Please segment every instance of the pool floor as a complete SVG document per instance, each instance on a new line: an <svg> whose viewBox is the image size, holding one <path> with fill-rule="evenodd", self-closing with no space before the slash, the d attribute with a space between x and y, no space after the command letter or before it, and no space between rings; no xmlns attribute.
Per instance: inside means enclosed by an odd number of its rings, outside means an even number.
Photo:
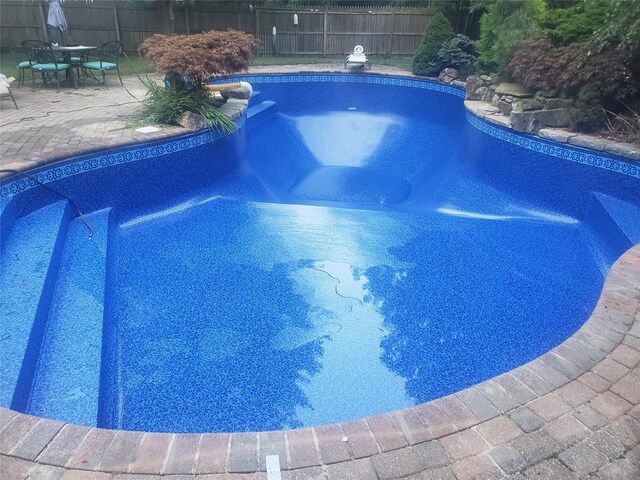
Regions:
<svg viewBox="0 0 640 480"><path fill-rule="evenodd" d="M104 337L114 339L106 345L110 389L101 394L101 402L119 402L104 406L101 427L154 431L253 431L303 427L353 419L411 406L457 391L534 359L572 334L588 316L601 286L602 275L588 259L600 246L588 227L569 218L529 215L470 216L453 209L416 213L242 201L211 195L158 212L129 219L119 225L111 254L117 259L108 278L111 319Z"/></svg>

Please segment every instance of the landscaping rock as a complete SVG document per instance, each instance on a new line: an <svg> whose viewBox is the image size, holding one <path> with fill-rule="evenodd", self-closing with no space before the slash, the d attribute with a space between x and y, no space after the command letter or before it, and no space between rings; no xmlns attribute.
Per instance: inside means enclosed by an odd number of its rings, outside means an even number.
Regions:
<svg viewBox="0 0 640 480"><path fill-rule="evenodd" d="M210 95L207 101L208 104L214 107L218 108L225 104L227 101L227 99L219 95Z"/></svg>
<svg viewBox="0 0 640 480"><path fill-rule="evenodd" d="M544 105L536 100L532 98L518 100L513 103L512 111L516 112L529 111L539 110L543 109Z"/></svg>
<svg viewBox="0 0 640 480"><path fill-rule="evenodd" d="M640 160L640 145L636 145L627 143L612 142L607 143L604 149L605 152L623 156L636 160Z"/></svg>
<svg viewBox="0 0 640 480"><path fill-rule="evenodd" d="M198 114L188 111L186 111L177 118L176 121L177 124L189 130L194 131L200 130L206 128L206 120L202 115Z"/></svg>
<svg viewBox="0 0 640 480"><path fill-rule="evenodd" d="M233 88L224 89L220 91L221 96L226 99L234 98L235 99L246 100L250 99L252 93L250 89L243 87Z"/></svg>
<svg viewBox="0 0 640 480"><path fill-rule="evenodd" d="M605 147L609 142L608 140L592 136L586 135L575 135L569 139L568 143L574 145L587 148L598 151L604 151Z"/></svg>
<svg viewBox="0 0 640 480"><path fill-rule="evenodd" d="M504 95L510 95L514 97L523 98L528 98L533 97L535 92L530 91L523 86L517 83L505 83L500 84L496 89L496 93Z"/></svg>
<svg viewBox="0 0 640 480"><path fill-rule="evenodd" d="M481 86L483 87L479 87L474 93L474 96L479 100L484 101L484 100L487 95L489 91L488 87L484 86Z"/></svg>
<svg viewBox="0 0 640 480"><path fill-rule="evenodd" d="M541 128L550 127L567 127L570 123L570 117L569 110L565 109L558 109L556 110L548 110L526 111L518 112L512 111L510 115L511 124L514 130L529 133L537 134Z"/></svg>
<svg viewBox="0 0 640 480"><path fill-rule="evenodd" d="M439 80L445 83L451 83L451 82L459 77L459 71L453 68L445 68L445 69L441 71L438 77Z"/></svg>
<svg viewBox="0 0 640 480"><path fill-rule="evenodd" d="M540 137L562 143L568 143L569 139L577 134L572 133L565 130L555 129L550 129L546 128L545 129L541 129L538 133Z"/></svg>
<svg viewBox="0 0 640 480"><path fill-rule="evenodd" d="M507 128L511 128L511 124L510 119L509 117L501 114L494 114L492 115L488 115L484 117L484 119L491 123Z"/></svg>
<svg viewBox="0 0 640 480"><path fill-rule="evenodd" d="M477 100L479 100L490 103L492 99L494 94L494 90L490 87L485 86L478 88L474 94Z"/></svg>
<svg viewBox="0 0 640 480"><path fill-rule="evenodd" d="M547 98L544 102L544 108L550 110L554 109L567 108L571 108L575 102L571 99L557 98Z"/></svg>
<svg viewBox="0 0 640 480"><path fill-rule="evenodd" d="M490 84L490 80L486 81L480 77L472 75L467 78L466 83L466 98L469 100L480 100L476 92L482 88L486 88Z"/></svg>
<svg viewBox="0 0 640 480"><path fill-rule="evenodd" d="M467 89L466 88L466 82L464 81L459 80L455 80L451 82L451 85L461 88Z"/></svg>
<svg viewBox="0 0 640 480"><path fill-rule="evenodd" d="M504 97L497 102L497 106L500 112L504 115L509 116L512 110L512 104L513 103L506 101Z"/></svg>
<svg viewBox="0 0 640 480"><path fill-rule="evenodd" d="M488 115L494 115L498 112L497 108L486 103L481 101L472 101L468 100L464 102L465 107L475 115L481 118L484 118Z"/></svg>

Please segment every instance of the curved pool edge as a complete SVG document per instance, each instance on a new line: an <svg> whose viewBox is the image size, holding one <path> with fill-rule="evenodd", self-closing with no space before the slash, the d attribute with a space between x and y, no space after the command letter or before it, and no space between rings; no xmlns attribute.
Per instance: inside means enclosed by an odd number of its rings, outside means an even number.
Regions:
<svg viewBox="0 0 640 480"><path fill-rule="evenodd" d="M633 478L639 467L622 456L640 445L640 246L636 245L623 254L609 270L601 295L591 316L576 333L551 351L518 368L448 396L402 410L346 422L286 431L219 434L181 434L116 431L61 423L0 408L0 461L7 479L24 478L35 469L68 470L70 478L85 478L89 471L105 479L117 474L146 475L192 475L221 474L207 479L238 478L231 474L265 472L265 455L279 455L282 472L293 471L300 478L399 478L429 470L444 476L447 470L459 479L484 474L506 475L545 463L545 468L565 468L556 458L578 473L589 469L576 455L585 450L601 468L627 468L617 478ZM627 449L612 458L611 449L615 443Z"/></svg>
<svg viewBox="0 0 640 480"><path fill-rule="evenodd" d="M86 427L30 416L0 407L0 472L3 478L25 478L36 469L55 473L64 467L72 478L87 478L87 471L97 472L95 478L109 478L120 473L147 475L183 475L217 474L207 480L234 478L231 474L265 472L265 455L279 454L282 470L297 473L296 478L401 478L425 470L467 478L484 473L509 474L558 458L575 471L582 472L586 467L573 460L571 450L578 444L585 444L585 436L605 431L630 451L640 443L640 374L637 369L640 359L640 245L636 245L623 254L610 269L597 305L589 319L572 337L542 356L520 367L452 395L406 409L342 423L286 431L220 434L170 434L117 431ZM638 470L639 466L620 456L606 459L601 468L621 462ZM190 131L162 138L188 135Z"/></svg>

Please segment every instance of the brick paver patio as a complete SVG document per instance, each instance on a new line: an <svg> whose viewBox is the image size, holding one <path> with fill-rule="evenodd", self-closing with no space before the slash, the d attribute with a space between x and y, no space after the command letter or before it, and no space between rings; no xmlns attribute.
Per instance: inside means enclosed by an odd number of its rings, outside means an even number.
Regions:
<svg viewBox="0 0 640 480"><path fill-rule="evenodd" d="M581 329L555 349L525 365L456 394L403 410L338 424L280 432L216 434L167 434L115 431L84 427L29 416L0 408L0 479L5 480L43 479L86 480L152 480L162 478L177 480L248 480L267 479L265 456L278 454L284 480L418 479L574 479L579 478L640 479L640 244L624 254L611 269L594 313ZM34 94L28 86L14 90L20 109L16 111L10 101L1 101L0 162L3 167L23 169L85 151L180 134L182 129L167 127L154 134L140 134L125 126L127 117L138 103L125 89L114 85L108 90L92 86L77 90L54 91L38 89ZM125 78L126 89L139 98L144 94L136 77ZM339 65L282 68L278 71L341 70ZM397 73L392 69L379 69L377 73Z"/></svg>

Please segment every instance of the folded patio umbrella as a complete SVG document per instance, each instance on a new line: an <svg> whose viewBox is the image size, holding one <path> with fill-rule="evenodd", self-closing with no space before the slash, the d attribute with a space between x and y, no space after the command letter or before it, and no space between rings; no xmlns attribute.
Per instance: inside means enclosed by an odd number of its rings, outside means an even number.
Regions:
<svg viewBox="0 0 640 480"><path fill-rule="evenodd" d="M50 0L47 20L47 24L59 30L61 40L61 44L64 45L64 38L62 32L68 29L67 21L59 0Z"/></svg>

